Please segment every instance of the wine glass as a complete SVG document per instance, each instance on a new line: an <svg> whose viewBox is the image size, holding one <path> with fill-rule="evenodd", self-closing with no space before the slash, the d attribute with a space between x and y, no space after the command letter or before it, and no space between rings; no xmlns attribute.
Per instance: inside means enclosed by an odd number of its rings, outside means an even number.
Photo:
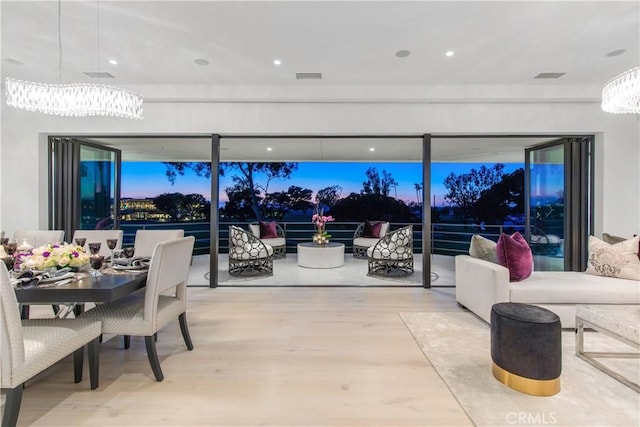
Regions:
<svg viewBox="0 0 640 427"><path fill-rule="evenodd" d="M132 258L134 254L134 247L126 247L124 248L123 249L123 253L126 258Z"/></svg>
<svg viewBox="0 0 640 427"><path fill-rule="evenodd" d="M90 265L91 267L90 276L95 277L99 277L103 274L99 271L103 264L104 260L104 256L98 255L92 255L90 258Z"/></svg>
<svg viewBox="0 0 640 427"><path fill-rule="evenodd" d="M87 239L88 238L77 237L79 238L75 238L75 242L77 246L84 247L86 243Z"/></svg>
<svg viewBox="0 0 640 427"><path fill-rule="evenodd" d="M90 252L93 255L98 255L100 251L101 245L100 241L96 243L90 243L88 244Z"/></svg>
<svg viewBox="0 0 640 427"><path fill-rule="evenodd" d="M117 245L118 239L106 239L106 241L107 245L110 250L110 256L111 262L113 265L114 261L114 249L115 249Z"/></svg>

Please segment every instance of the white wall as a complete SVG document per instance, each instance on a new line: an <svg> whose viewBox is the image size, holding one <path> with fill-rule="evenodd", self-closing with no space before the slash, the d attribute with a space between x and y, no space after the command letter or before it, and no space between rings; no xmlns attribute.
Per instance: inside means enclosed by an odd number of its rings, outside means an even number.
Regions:
<svg viewBox="0 0 640 427"><path fill-rule="evenodd" d="M2 138L0 150L0 228L11 234L17 229L47 227L47 134L174 134L196 133L247 134L384 134L421 133L444 134L573 134L597 134L596 195L596 234L604 231L618 235L629 236L640 231L640 124L636 116L606 114L593 99L576 103L557 101L545 103L536 98L534 102L495 100L487 101L484 95L482 100L462 101L458 98L431 103L413 99L407 102L364 102L332 101L314 102L272 102L247 98L238 102L177 102L156 100L145 104L145 119L141 121L112 118L62 118L33 113L2 106Z"/></svg>

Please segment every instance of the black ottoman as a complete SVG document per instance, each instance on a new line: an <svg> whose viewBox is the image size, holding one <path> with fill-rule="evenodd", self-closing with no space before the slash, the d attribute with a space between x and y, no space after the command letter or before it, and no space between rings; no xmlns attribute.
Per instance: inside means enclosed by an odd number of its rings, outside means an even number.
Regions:
<svg viewBox="0 0 640 427"><path fill-rule="evenodd" d="M532 305L516 303L499 303L492 306L491 315L491 353L493 364L493 374L496 379L513 389L525 393L538 396L549 396L560 392L560 377L562 364L561 337L561 325L559 317L554 313L546 309Z"/></svg>

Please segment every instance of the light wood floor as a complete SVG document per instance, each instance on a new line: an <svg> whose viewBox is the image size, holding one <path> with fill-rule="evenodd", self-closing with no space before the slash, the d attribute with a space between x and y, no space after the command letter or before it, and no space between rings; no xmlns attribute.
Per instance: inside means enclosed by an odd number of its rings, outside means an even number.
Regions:
<svg viewBox="0 0 640 427"><path fill-rule="evenodd" d="M73 384L71 359L67 358L27 384L18 425L53 426L99 425L104 426L216 426L236 425L251 426L430 426L472 425L469 419L417 346L398 314L403 311L457 311L453 289L387 288L189 288L188 318L195 349L187 352L176 320L159 334L158 349L165 378L161 383L155 382L146 357L143 340L132 338L131 349L124 351L120 336L101 344L100 387L94 391L89 390L87 367L81 384Z"/></svg>

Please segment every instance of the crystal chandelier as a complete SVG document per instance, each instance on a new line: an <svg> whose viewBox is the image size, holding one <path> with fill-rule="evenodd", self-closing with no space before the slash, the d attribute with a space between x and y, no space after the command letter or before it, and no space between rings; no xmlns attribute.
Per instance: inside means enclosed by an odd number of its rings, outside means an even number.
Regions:
<svg viewBox="0 0 640 427"><path fill-rule="evenodd" d="M608 81L604 86L602 92L602 101L601 108L606 112L618 114L631 113L640 114L640 66L631 69L623 73Z"/></svg>
<svg viewBox="0 0 640 427"><path fill-rule="evenodd" d="M54 115L82 117L87 116L110 116L139 119L143 119L143 100L141 96L133 92L113 86L83 83L65 84L51 84L25 81L11 78L5 78L5 93L7 106ZM62 48L61 25L61 0L58 0L58 36L59 58L59 78L62 79ZM98 69L100 65L100 31L99 0L96 9L97 15Z"/></svg>
<svg viewBox="0 0 640 427"><path fill-rule="evenodd" d="M55 115L79 117L101 115L141 119L143 111L143 101L142 97L130 91L112 86L93 84L49 84L24 81L6 77L5 85L6 102L8 106Z"/></svg>

